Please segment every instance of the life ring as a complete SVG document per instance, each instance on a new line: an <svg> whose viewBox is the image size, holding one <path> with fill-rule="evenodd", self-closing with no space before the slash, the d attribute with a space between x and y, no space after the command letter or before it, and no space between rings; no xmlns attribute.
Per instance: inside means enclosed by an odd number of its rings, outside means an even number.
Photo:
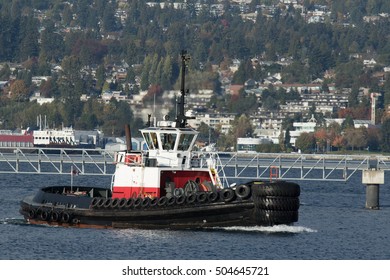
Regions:
<svg viewBox="0 0 390 280"><path fill-rule="evenodd" d="M30 211L29 209L28 216L31 220L32 219L36 217L36 213L34 209L31 209Z"/></svg>
<svg viewBox="0 0 390 280"><path fill-rule="evenodd" d="M243 185L239 185L235 190L235 192L236 196L242 199L246 199L250 196L251 192L251 191L250 187L244 184Z"/></svg>
<svg viewBox="0 0 390 280"><path fill-rule="evenodd" d="M70 217L69 213L65 212L63 212L61 216L61 220L62 222L67 223L70 221Z"/></svg>
<svg viewBox="0 0 390 280"><path fill-rule="evenodd" d="M110 203L110 207L112 208L116 208L117 207L119 203L119 199L117 198L115 198L111 200Z"/></svg>
<svg viewBox="0 0 390 280"><path fill-rule="evenodd" d="M149 207L150 205L151 199L149 197L145 197L142 201L141 204L141 208L145 208L144 209Z"/></svg>
<svg viewBox="0 0 390 280"><path fill-rule="evenodd" d="M50 219L52 221L57 222L59 219L59 213L55 211L54 210L51 214Z"/></svg>
<svg viewBox="0 0 390 280"><path fill-rule="evenodd" d="M166 196L162 196L164 197L160 197L157 204L159 207L163 207L166 206L168 199Z"/></svg>
<svg viewBox="0 0 390 280"><path fill-rule="evenodd" d="M121 209L123 209L125 206L127 202L127 199L125 198L121 198L119 201L118 207Z"/></svg>
<svg viewBox="0 0 390 280"><path fill-rule="evenodd" d="M134 199L132 198L128 198L130 199L127 199L126 203L125 208L129 209L133 207L134 205Z"/></svg>
<svg viewBox="0 0 390 280"><path fill-rule="evenodd" d="M49 216L49 213L47 211L43 210L40 215L40 218L44 221L48 220Z"/></svg>
<svg viewBox="0 0 390 280"><path fill-rule="evenodd" d="M207 197L208 201L212 203L216 202L219 198L219 193L217 192L209 192L207 195Z"/></svg>
<svg viewBox="0 0 390 280"><path fill-rule="evenodd" d="M235 198L235 194L234 190L230 188L226 188L221 191L221 195L222 199L226 202L230 202Z"/></svg>
<svg viewBox="0 0 390 280"><path fill-rule="evenodd" d="M175 204L176 200L177 199L173 196L172 196L168 198L167 202L167 206L173 206Z"/></svg>
<svg viewBox="0 0 390 280"><path fill-rule="evenodd" d="M192 204L195 203L195 202L197 198L197 197L196 193L191 193L186 197L186 201L188 204Z"/></svg>
<svg viewBox="0 0 390 280"><path fill-rule="evenodd" d="M198 203L202 203L206 202L207 198L207 193L205 192L199 192L198 194L197 192L196 200Z"/></svg>
<svg viewBox="0 0 390 280"><path fill-rule="evenodd" d="M178 205L182 205L184 204L186 200L186 196L183 194L184 195L177 196L176 199L176 204Z"/></svg>
<svg viewBox="0 0 390 280"><path fill-rule="evenodd" d="M143 198L139 197L135 199L134 203L134 207L136 208L140 207L143 201Z"/></svg>

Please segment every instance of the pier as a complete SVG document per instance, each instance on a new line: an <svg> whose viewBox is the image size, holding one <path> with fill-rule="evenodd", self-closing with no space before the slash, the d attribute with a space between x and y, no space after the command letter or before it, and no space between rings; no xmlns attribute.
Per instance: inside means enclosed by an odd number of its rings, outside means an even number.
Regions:
<svg viewBox="0 0 390 280"><path fill-rule="evenodd" d="M390 156L376 155L348 155L281 153L276 154L268 153L227 153L205 152L194 152L191 161L191 167L206 167L211 156L215 161L215 171L219 174L223 187L230 187L230 180L235 181L242 179L249 180L328 181L336 181L345 182L355 175L362 174L362 184L366 184L366 209L379 209L379 185L384 183L384 172L390 170ZM70 174L102 176L113 176L115 169L115 152L98 149L60 149L38 148L3 148L0 153L0 173L7 174Z"/></svg>
<svg viewBox="0 0 390 280"><path fill-rule="evenodd" d="M222 176L227 178L258 179L309 180L332 181L348 181L355 173L374 168L385 171L390 170L390 156L374 155L345 155L323 154L271 153L231 153L195 152L191 161L193 166L206 166L210 156L215 158L217 172ZM115 167L115 152L98 149L64 149L34 148L3 148L0 154L0 173L41 174L69 174L72 166L80 175L113 175Z"/></svg>

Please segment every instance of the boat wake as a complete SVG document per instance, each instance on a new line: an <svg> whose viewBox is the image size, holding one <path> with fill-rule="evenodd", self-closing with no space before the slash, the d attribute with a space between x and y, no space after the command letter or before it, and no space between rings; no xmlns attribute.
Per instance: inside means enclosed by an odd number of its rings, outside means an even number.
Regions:
<svg viewBox="0 0 390 280"><path fill-rule="evenodd" d="M299 233L315 233L318 231L317 230L306 227L300 226L278 225L274 225L276 226L268 226L270 227L263 226L243 227L239 226L216 228L215 229L223 230L224 231L235 232L240 231L238 232L263 233L271 233L269 234L278 233L290 233L294 234Z"/></svg>

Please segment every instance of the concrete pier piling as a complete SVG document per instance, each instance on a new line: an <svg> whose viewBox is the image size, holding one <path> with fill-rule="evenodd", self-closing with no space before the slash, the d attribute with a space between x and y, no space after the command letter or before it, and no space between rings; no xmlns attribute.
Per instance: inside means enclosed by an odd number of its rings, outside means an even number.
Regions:
<svg viewBox="0 0 390 280"><path fill-rule="evenodd" d="M384 184L384 170L378 170L374 168L375 169L363 170L362 175L362 183L366 185L366 201L365 208L374 210L378 210L380 206L379 201L379 186L380 184Z"/></svg>

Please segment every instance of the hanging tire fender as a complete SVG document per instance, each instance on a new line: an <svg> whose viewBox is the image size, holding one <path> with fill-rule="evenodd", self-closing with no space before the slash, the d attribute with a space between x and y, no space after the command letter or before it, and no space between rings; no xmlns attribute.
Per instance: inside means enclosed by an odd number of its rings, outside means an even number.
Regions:
<svg viewBox="0 0 390 280"><path fill-rule="evenodd" d="M43 210L40 215L40 218L44 221L48 220L49 216L50 216L48 211L44 210Z"/></svg>
<svg viewBox="0 0 390 280"><path fill-rule="evenodd" d="M251 193L251 188L248 186L244 184L240 185L235 189L235 192L236 196L242 199L248 199Z"/></svg>
<svg viewBox="0 0 390 280"><path fill-rule="evenodd" d="M61 221L65 223L68 223L70 221L70 217L71 218L69 213L65 212L63 212L61 216Z"/></svg>
<svg viewBox="0 0 390 280"><path fill-rule="evenodd" d="M233 189L229 188L225 188L227 189L223 189L220 194L222 198L225 202L229 202L233 201L235 197L235 193Z"/></svg>

